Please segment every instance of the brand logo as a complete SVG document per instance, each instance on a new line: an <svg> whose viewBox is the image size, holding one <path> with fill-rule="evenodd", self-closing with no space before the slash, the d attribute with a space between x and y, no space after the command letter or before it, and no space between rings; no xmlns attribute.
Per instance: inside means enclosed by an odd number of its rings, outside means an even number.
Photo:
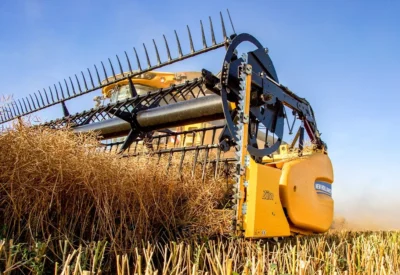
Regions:
<svg viewBox="0 0 400 275"><path fill-rule="evenodd" d="M267 190L263 190L263 194L262 199L265 200L273 200L274 198L274 194Z"/></svg>
<svg viewBox="0 0 400 275"><path fill-rule="evenodd" d="M315 189L317 192L317 194L322 194L330 196L332 196L332 188L331 184L323 182L315 182Z"/></svg>

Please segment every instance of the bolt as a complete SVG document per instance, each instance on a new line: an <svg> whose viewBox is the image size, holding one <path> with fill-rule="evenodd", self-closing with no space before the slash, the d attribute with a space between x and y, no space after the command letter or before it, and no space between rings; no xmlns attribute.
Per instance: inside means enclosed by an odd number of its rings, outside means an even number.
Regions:
<svg viewBox="0 0 400 275"><path fill-rule="evenodd" d="M273 96L270 94L265 94L267 95L261 94L260 99L264 102L266 102L271 100Z"/></svg>

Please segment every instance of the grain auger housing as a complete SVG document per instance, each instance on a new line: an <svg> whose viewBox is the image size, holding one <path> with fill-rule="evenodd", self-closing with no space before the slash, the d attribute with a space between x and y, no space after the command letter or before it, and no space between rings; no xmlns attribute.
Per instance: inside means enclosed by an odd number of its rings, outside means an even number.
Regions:
<svg viewBox="0 0 400 275"><path fill-rule="evenodd" d="M327 231L331 225L333 217L333 202L332 195L333 171L326 144L321 140L313 110L308 102L280 83L268 50L255 37L247 33L236 34L229 16L233 32L228 35L223 16L220 12L221 41L218 41L213 22L209 17L210 36L200 21L201 49L195 45L189 26L187 40L189 52L185 54L176 30L177 57L173 57L170 45L164 35L166 61L162 60L158 46L154 39L155 64L144 43L144 55L147 65L145 69L135 47L132 58L126 51L123 58L116 56L116 67L109 58L106 67L102 61L100 66L72 78L68 78L57 84L2 106L1 123L5 123L54 105L60 105L64 116L41 124L56 129L69 126L75 133L96 131L100 134L102 150L119 153L122 157L135 157L145 154L171 159L176 156L179 160L177 166L178 172L189 160L191 167L201 166L203 180L207 169L212 169L214 177L226 176L231 187L229 207L233 213L233 233L248 238L282 237L297 234L321 233ZM219 61L193 72L177 72L159 71L158 69L219 49L224 51ZM67 106L70 101L79 100L80 96L93 92L95 98L94 107L71 115ZM292 142L284 141L286 126L289 136L293 133ZM251 46L251 50L239 50L244 44ZM218 64L215 73L210 69ZM133 59L137 65L133 69Z"/></svg>

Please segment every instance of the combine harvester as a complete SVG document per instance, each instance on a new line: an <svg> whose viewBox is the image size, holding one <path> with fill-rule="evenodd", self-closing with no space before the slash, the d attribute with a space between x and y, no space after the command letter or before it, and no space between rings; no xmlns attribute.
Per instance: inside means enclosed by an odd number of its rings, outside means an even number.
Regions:
<svg viewBox="0 0 400 275"><path fill-rule="evenodd" d="M156 62L153 66L145 45L144 50L148 68L143 68L135 48L133 53L138 68L132 69L132 58L125 52L126 64L116 55L116 66L109 60L108 71L102 62L99 70L95 65L92 73L88 68L86 76L82 71L80 80L75 74L75 82L70 78L58 84L3 106L0 119L3 124L54 105L61 105L64 117L41 124L56 129L67 127L78 133L94 131L99 132L102 142L98 145L111 152L116 152L124 157L137 157L146 154L169 158L177 157L180 171L192 152L190 160L193 169L202 164L203 178L206 165L212 165L214 178L220 175L219 171L225 170L232 188L230 206L234 213L232 230L235 235L250 238L286 237L296 234L310 234L326 232L332 224L334 203L331 194L333 179L333 171L326 144L321 140L312 108L308 102L291 91L280 83L267 49L252 35L245 33L236 34L228 11L233 34L228 36L223 17L220 12L222 40L217 41L210 16L210 27L211 45L207 44L206 35L201 21L202 48L196 50L189 27L187 27L190 52L186 54L182 51L181 43L175 30L178 57L173 57L167 40L164 36L167 61L161 61L158 47L153 39ZM218 73L214 74L205 68L195 72L170 73L157 71L157 69L225 47L225 53ZM95 108L71 115L65 102L96 91ZM295 122L299 122L299 128L290 144L283 141L285 123L291 135ZM247 43L256 49L239 53L239 46ZM307 135L312 145L306 153L304 144ZM293 122L289 122L289 115L293 115Z"/></svg>

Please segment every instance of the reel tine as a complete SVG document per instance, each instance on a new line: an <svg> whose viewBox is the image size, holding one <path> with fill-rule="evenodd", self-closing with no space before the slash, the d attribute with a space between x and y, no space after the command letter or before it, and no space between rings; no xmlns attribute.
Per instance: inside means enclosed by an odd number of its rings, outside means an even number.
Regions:
<svg viewBox="0 0 400 275"><path fill-rule="evenodd" d="M12 101L11 103L10 103L12 108L14 112L14 115L12 116L17 117L18 116L18 112L17 114L15 107L14 108L15 103L14 105Z"/></svg>
<svg viewBox="0 0 400 275"><path fill-rule="evenodd" d="M22 100L23 101L26 112L30 111L28 109L25 101L23 97Z"/></svg>
<svg viewBox="0 0 400 275"><path fill-rule="evenodd" d="M26 97L28 105L28 106L31 112L33 110L28 98L29 97Z"/></svg>
<svg viewBox="0 0 400 275"><path fill-rule="evenodd" d="M95 87L94 83L93 78L89 69L88 67L87 69L90 79L92 87L93 90Z"/></svg>
<svg viewBox="0 0 400 275"><path fill-rule="evenodd" d="M61 94L64 100L65 98L65 97L63 89L60 82L59 83L58 81L61 92Z"/></svg>
<svg viewBox="0 0 400 275"><path fill-rule="evenodd" d="M40 104L37 96L35 92L34 94L35 98L39 109L40 105Z"/></svg>
<svg viewBox="0 0 400 275"><path fill-rule="evenodd" d="M66 80L64 77L64 81L68 96L70 97L71 96L70 93L68 85Z"/></svg>
<svg viewBox="0 0 400 275"><path fill-rule="evenodd" d="M2 107L3 111L4 115L5 113L6 119L10 119L11 115L10 117L10 112L7 107L9 105L8 103Z"/></svg>
<svg viewBox="0 0 400 275"><path fill-rule="evenodd" d="M18 102L21 108L22 114L26 113L26 111L24 111L24 109L21 103L20 99L18 99Z"/></svg>
<svg viewBox="0 0 400 275"><path fill-rule="evenodd" d="M2 121L4 121L8 120L8 119L5 114L5 111L3 107L1 107L0 114Z"/></svg>
<svg viewBox="0 0 400 275"><path fill-rule="evenodd" d="M178 35L177 34L176 30L174 31L175 33L176 39L178 47L179 54L179 58L181 58L183 56L181 46Z"/></svg>
<svg viewBox="0 0 400 275"><path fill-rule="evenodd" d="M105 67L102 61L101 62L103 68L104 76L104 77L107 82L108 83L109 83L109 79L108 79Z"/></svg>
<svg viewBox="0 0 400 275"><path fill-rule="evenodd" d="M235 35L236 33L236 31L235 31L233 23L231 17L229 10L228 8L227 11L231 25L232 29L234 33Z"/></svg>
<svg viewBox="0 0 400 275"><path fill-rule="evenodd" d="M10 113L11 117L10 115L10 119L11 119L16 116L15 109L12 103L9 103L8 106Z"/></svg>
<svg viewBox="0 0 400 275"><path fill-rule="evenodd" d="M187 25L188 34L190 43L190 47L191 53L194 53L195 51L193 42L189 26Z"/></svg>
<svg viewBox="0 0 400 275"><path fill-rule="evenodd" d="M99 85L100 86L101 86L101 82L98 70L96 65L94 64L95 69L98 81Z"/></svg>
<svg viewBox="0 0 400 275"><path fill-rule="evenodd" d="M180 160L179 169L179 173L180 177L182 173L183 164L185 156L185 152L186 154L185 148L183 148Z"/></svg>
<svg viewBox="0 0 400 275"><path fill-rule="evenodd" d="M17 103L16 102L15 100L14 103L15 101L15 105L17 109L18 114L20 117L22 113L19 108ZM0 113L1 113L1 112L0 111Z"/></svg>
<svg viewBox="0 0 400 275"><path fill-rule="evenodd" d="M209 16L210 27L212 39L212 44L213 46L217 44L216 43L214 31L211 17Z"/></svg>
<svg viewBox="0 0 400 275"><path fill-rule="evenodd" d="M75 88L72 81L71 77L69 77L70 82L72 87L73 93L75 95L76 95Z"/></svg>
<svg viewBox="0 0 400 275"><path fill-rule="evenodd" d="M125 77L125 75L123 71L121 63L119 58L117 54L116 56L117 60L120 70L120 75L121 73L122 77Z"/></svg>
<svg viewBox="0 0 400 275"><path fill-rule="evenodd" d="M138 67L139 71L143 71L142 70L139 58L135 47L134 48L133 47L135 54Z"/></svg>
<svg viewBox="0 0 400 275"><path fill-rule="evenodd" d="M204 161L202 175L202 181L204 181L205 177L205 173L207 165L208 157L209 153L209 149L207 146L204 159Z"/></svg>
<svg viewBox="0 0 400 275"><path fill-rule="evenodd" d="M156 53L158 66L159 65L162 63L160 57L159 52L155 41L153 38L153 42Z"/></svg>
<svg viewBox="0 0 400 275"><path fill-rule="evenodd" d="M84 84L87 92L88 88L87 83L83 72L81 70L81 74L83 78L84 82Z"/></svg>
<svg viewBox="0 0 400 275"><path fill-rule="evenodd" d="M54 87L57 95L58 101L60 101L58 94L58 90L55 84L54 83ZM63 100L64 98L62 94Z"/></svg>
<svg viewBox="0 0 400 275"><path fill-rule="evenodd" d="M128 67L131 73L133 72L130 61L128 55L126 51L124 51L126 58L127 59Z"/></svg>
<svg viewBox="0 0 400 275"><path fill-rule="evenodd" d="M201 28L202 37L203 47L205 49L208 47L206 41L206 39L203 25L202 20L200 20Z"/></svg>
<svg viewBox="0 0 400 275"><path fill-rule="evenodd" d="M48 106L50 104L49 99L47 93L47 91L45 89L44 87L43 90L45 94Z"/></svg>
<svg viewBox="0 0 400 275"><path fill-rule="evenodd" d="M53 95L53 93L49 85L49 92L51 96L51 100L53 104L55 101Z"/></svg>
<svg viewBox="0 0 400 275"><path fill-rule="evenodd" d="M3 109L4 111L3 112L7 119L10 119L11 115L10 117L10 113L6 106L4 106ZM8 107L8 104L7 105Z"/></svg>
<svg viewBox="0 0 400 275"><path fill-rule="evenodd" d="M39 89L38 92L40 96L42 104L43 107L45 104L41 93Z"/></svg>
<svg viewBox="0 0 400 275"><path fill-rule="evenodd" d="M227 41L227 35L225 26L223 17L222 12L220 12L220 16L222 29L224 41Z"/></svg>
<svg viewBox="0 0 400 275"><path fill-rule="evenodd" d="M56 93L57 98L58 102L60 100L59 97L58 93ZM50 85L49 87L50 93L53 93L53 90L52 92ZM55 103L56 102L53 98L53 103Z"/></svg>
<svg viewBox="0 0 400 275"><path fill-rule="evenodd" d="M115 82L117 80L113 66L111 61L110 58L108 58L109 62L112 72L114 79Z"/></svg>
<svg viewBox="0 0 400 275"><path fill-rule="evenodd" d="M165 35L163 35L164 39L167 52L168 57L168 61L171 61L172 60L170 51L167 40L166 39Z"/></svg>
<svg viewBox="0 0 400 275"><path fill-rule="evenodd" d="M195 170L197 162L199 150L198 146L196 146L194 160L192 168L192 176L193 178L195 174Z"/></svg>
<svg viewBox="0 0 400 275"><path fill-rule="evenodd" d="M79 91L81 94L82 92L81 86L76 74L75 75L76 81L78 85Z"/></svg>
<svg viewBox="0 0 400 275"><path fill-rule="evenodd" d="M150 60L146 47L144 43L143 44L143 45L147 61L148 67L149 70L152 66L151 65Z"/></svg>
<svg viewBox="0 0 400 275"><path fill-rule="evenodd" d="M34 108L35 110L36 108L36 107L35 103L31 94L29 94L30 100L31 98L32 105Z"/></svg>

